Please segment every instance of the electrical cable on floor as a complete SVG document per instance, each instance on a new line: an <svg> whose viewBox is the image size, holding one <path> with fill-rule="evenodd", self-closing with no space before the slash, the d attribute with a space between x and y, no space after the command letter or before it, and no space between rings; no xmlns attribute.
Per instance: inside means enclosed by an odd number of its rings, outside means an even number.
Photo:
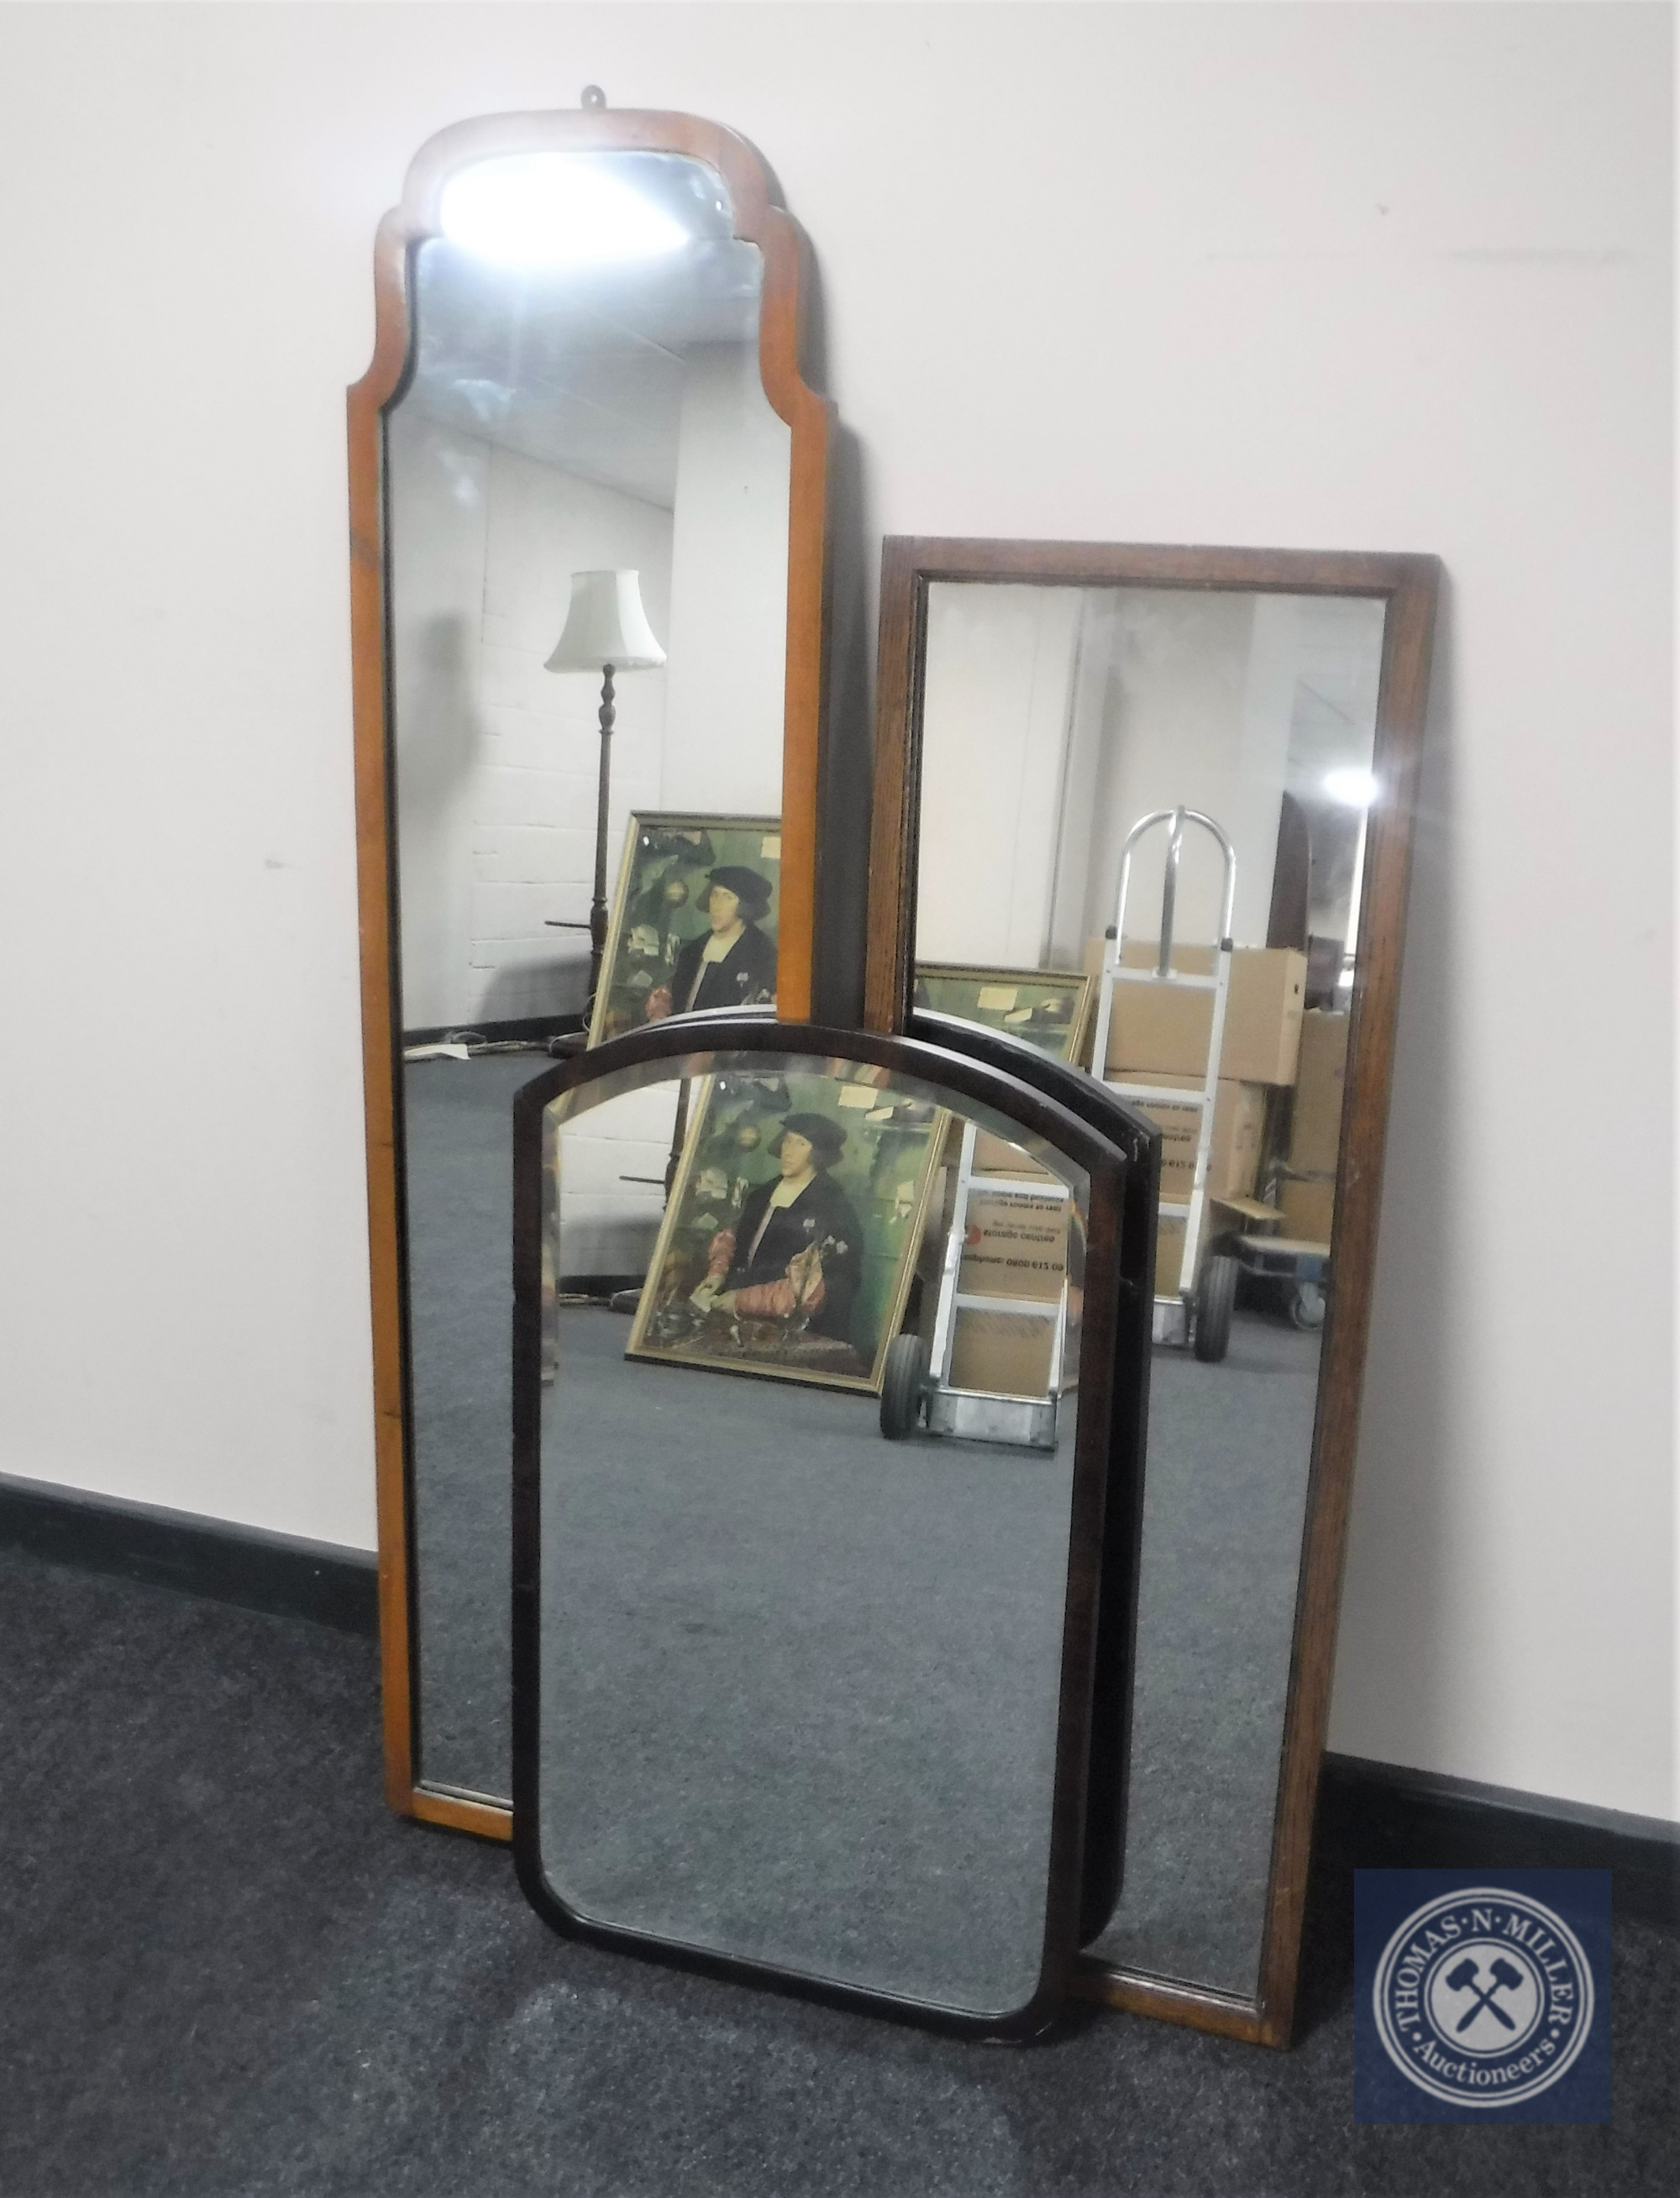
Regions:
<svg viewBox="0 0 1680 2198"><path fill-rule="evenodd" d="M470 1056L475 1057L481 1054L496 1054L546 1051L547 1038L524 1038L490 1039L477 1031L462 1030L446 1032L446 1040L451 1043L465 1045Z"/></svg>
<svg viewBox="0 0 1680 2198"><path fill-rule="evenodd" d="M471 1059L487 1055L528 1053L544 1054L550 1049L548 1038L491 1039L473 1029L446 1030L440 1039L404 1047L402 1058L408 1062L438 1058Z"/></svg>

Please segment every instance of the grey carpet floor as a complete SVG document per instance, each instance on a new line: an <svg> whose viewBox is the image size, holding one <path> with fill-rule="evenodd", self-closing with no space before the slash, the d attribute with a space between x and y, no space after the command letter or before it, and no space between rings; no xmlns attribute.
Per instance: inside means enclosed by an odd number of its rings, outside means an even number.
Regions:
<svg viewBox="0 0 1680 2198"><path fill-rule="evenodd" d="M1055 1453L932 1439L887 1443L874 1398L625 1358L628 1322L611 1311L578 1308L561 1313L558 1375L544 1404L544 1851L551 1881L577 1908L602 1921L971 2010L1001 2014L1034 1996L1042 1960L1072 1486L1073 1426Z"/></svg>
<svg viewBox="0 0 1680 2198"><path fill-rule="evenodd" d="M520 1086L556 1065L541 1052L410 1064L405 1070L414 1475L416 1492L416 1566L421 1774L431 1782L504 1800L509 1790L509 1645L511 1250L511 1102Z"/></svg>
<svg viewBox="0 0 1680 2198"><path fill-rule="evenodd" d="M1157 1349L1152 1369L1124 1881L1119 1913L1092 1951L1129 1968L1247 1994L1257 1987L1318 1369L1318 1340L1263 1312L1237 1311L1227 1359L1210 1367L1180 1349Z"/></svg>
<svg viewBox="0 0 1680 2198"><path fill-rule="evenodd" d="M1615 2125L1604 2129L1356 2129L1352 2122L1351 1854L1321 1855L1309 1919L1304 2038L1282 2056L1117 2015L1097 2014L1026 2050L968 2045L582 1948L554 1937L522 1901L504 1849L401 1822L382 1808L374 1646L304 1622L268 1618L0 1550L0 2191L12 2198L1637 2198L1673 2189L1680 1942L1655 1928L1622 1922L1614 1935Z"/></svg>

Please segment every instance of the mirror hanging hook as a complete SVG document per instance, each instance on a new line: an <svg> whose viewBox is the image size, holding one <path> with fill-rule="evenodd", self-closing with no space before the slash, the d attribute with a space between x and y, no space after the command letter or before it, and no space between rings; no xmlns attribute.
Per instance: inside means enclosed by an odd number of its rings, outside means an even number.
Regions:
<svg viewBox="0 0 1680 2198"><path fill-rule="evenodd" d="M597 111L605 109L607 103L606 95L601 86L591 84L584 85L580 95L580 105L584 110Z"/></svg>

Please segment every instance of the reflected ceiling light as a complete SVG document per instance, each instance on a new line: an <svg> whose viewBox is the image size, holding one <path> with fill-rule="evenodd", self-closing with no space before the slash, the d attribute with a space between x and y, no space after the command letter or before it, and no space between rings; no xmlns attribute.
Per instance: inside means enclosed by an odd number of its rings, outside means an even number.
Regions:
<svg viewBox="0 0 1680 2198"><path fill-rule="evenodd" d="M1322 781L1322 790L1329 799L1340 804L1362 809L1368 808L1375 798L1378 790L1376 780L1369 771L1355 768L1342 768L1327 773Z"/></svg>
<svg viewBox="0 0 1680 2198"><path fill-rule="evenodd" d="M571 268L658 256L675 250L690 240L688 230L596 163L561 154L499 157L475 163L450 177L441 194L439 218L444 236L477 257L506 267L535 270Z"/></svg>

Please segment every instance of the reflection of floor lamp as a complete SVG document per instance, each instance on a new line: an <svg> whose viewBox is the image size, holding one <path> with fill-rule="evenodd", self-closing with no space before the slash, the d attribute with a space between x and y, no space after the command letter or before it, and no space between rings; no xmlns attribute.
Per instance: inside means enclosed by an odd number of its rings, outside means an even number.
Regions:
<svg viewBox="0 0 1680 2198"><path fill-rule="evenodd" d="M599 714L600 747L593 898L588 922L549 921L553 927L589 928L591 942L588 1012L594 1002L601 978L607 928L606 868L615 673L661 666L667 660L649 625L641 598L638 573L634 570L578 572L572 576L572 593L564 629L544 668L552 672L592 671L603 677Z"/></svg>

